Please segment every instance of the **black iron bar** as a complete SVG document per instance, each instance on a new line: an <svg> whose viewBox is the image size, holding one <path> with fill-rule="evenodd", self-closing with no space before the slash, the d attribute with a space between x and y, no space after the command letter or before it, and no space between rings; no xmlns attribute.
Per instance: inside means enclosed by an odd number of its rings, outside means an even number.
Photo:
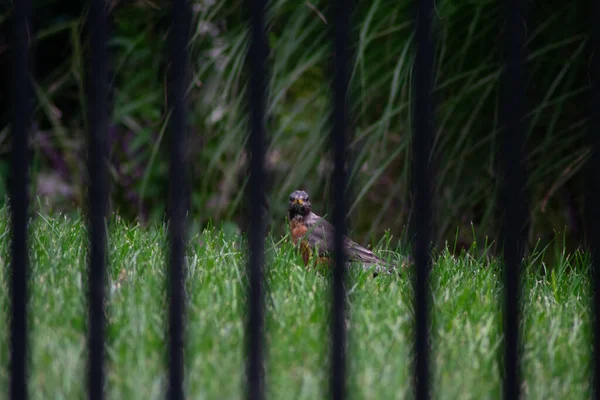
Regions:
<svg viewBox="0 0 600 400"><path fill-rule="evenodd" d="M31 0L14 1L14 31L13 98L14 114L11 129L12 137L11 160L11 178L9 190L12 234L10 270L11 274L10 365L10 399L27 399L27 386L26 373L28 353L27 348L27 271L28 264L27 253L27 217L29 201L28 190L29 172L28 139L31 122L31 87L29 65L30 57L29 53L31 10Z"/></svg>
<svg viewBox="0 0 600 400"><path fill-rule="evenodd" d="M89 243L90 255L89 267L88 320L88 399L104 399L105 372L104 368L105 322L104 303L106 278L107 248L106 217L108 196L107 145L107 100L108 92L106 4L104 0L91 0L88 14L90 54L88 82L88 119L89 127L88 160Z"/></svg>
<svg viewBox="0 0 600 400"><path fill-rule="evenodd" d="M430 398L430 375L429 345L430 337L428 324L429 318L430 296L428 283L431 266L430 252L432 227L432 177L431 155L434 133L433 114L433 52L432 21L434 0L418 0L417 5L416 36L415 83L414 131L413 136L412 184L414 204L412 227L414 241L413 248L416 273L414 284L415 288L414 309L415 315L414 372L415 398L421 400Z"/></svg>
<svg viewBox="0 0 600 400"><path fill-rule="evenodd" d="M251 20L250 41L248 52L248 59L250 71L249 88L250 130L247 150L250 157L250 167L249 183L247 188L250 205L248 209L249 225L248 239L249 243L248 278L248 312L246 330L246 364L247 398L251 400L259 400L264 398L264 288L263 276L265 220L261 209L265 188L265 172L264 168L265 150L265 119L267 82L266 77L266 64L268 49L265 27L266 0L254 0L248 2Z"/></svg>
<svg viewBox="0 0 600 400"><path fill-rule="evenodd" d="M502 200L500 204L503 211L502 236L504 255L504 340L503 395L505 399L518 400L520 393L520 352L519 325L520 277L525 240L525 225L527 218L527 210L525 194L524 142L525 138L524 109L525 99L523 53L525 46L525 25L523 17L523 2L518 0L507 0L504 4L505 19L504 34L504 57L505 66L501 80L500 95L500 116L503 127L503 133L500 159L503 163L503 173L500 193Z"/></svg>
<svg viewBox="0 0 600 400"><path fill-rule="evenodd" d="M598 268L600 261L600 211L600 197L599 193L600 185L600 87L599 83L600 71L600 25L597 20L600 16L600 3L596 1L589 3L593 6L590 15L589 24L591 31L589 46L590 61L589 66L590 90L590 121L588 129L588 141L591 148L591 152L587 167L587 183L585 187L585 222L588 245L591 251L592 289L591 309L592 309L593 326L592 398L600 399L600 272Z"/></svg>
<svg viewBox="0 0 600 400"><path fill-rule="evenodd" d="M186 107L185 100L188 53L188 45L191 22L191 11L187 0L173 0L171 14L170 41L170 64L168 80L168 103L171 112L169 122L169 158L168 231L170 242L168 291L169 295L169 311L168 348L169 362L168 399L179 400L184 398L184 340L185 318L185 272L184 249L186 238L186 204L185 200L187 183L185 156L187 135L186 134Z"/></svg>
<svg viewBox="0 0 600 400"><path fill-rule="evenodd" d="M332 220L335 231L333 240L334 246L334 261L332 287L332 312L330 334L330 390L331 398L335 400L341 400L346 398L347 348L346 313L347 312L346 291L344 282L346 273L345 253L343 237L346 231L347 189L346 155L347 137L350 127L348 120L348 99L349 75L351 56L349 43L350 21L353 1L336 0L334 4L333 35L334 64L333 73L333 104L331 138L331 144L333 152L333 166L331 192L332 206Z"/></svg>

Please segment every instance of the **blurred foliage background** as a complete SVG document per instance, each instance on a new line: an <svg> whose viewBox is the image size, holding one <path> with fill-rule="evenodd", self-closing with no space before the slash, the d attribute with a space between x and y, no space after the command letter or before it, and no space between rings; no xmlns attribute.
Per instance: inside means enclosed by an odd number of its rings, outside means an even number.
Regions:
<svg viewBox="0 0 600 400"><path fill-rule="evenodd" d="M498 233L496 198L497 175L496 162L499 136L498 94L502 52L502 12L496 0L437 0L435 12L436 56L435 98L437 102L435 154L436 175L436 243L458 243L457 248ZM356 56L352 71L352 164L351 227L357 240L369 242L389 229L396 237L405 230L411 210L409 183L413 49L413 2L373 0L356 2L352 43ZM582 239L582 173L589 150L585 143L589 60L587 11L568 2L541 0L528 10L527 31L527 183L531 214L529 242L553 239L557 231L566 233L567 242L577 245ZM242 0L194 0L188 97L189 119L190 209L196 228L210 223L244 227L244 207L255 207L261 200L245 199L247 112L245 56L248 26ZM268 11L269 70L267 164L271 229L284 232L287 199L292 189L307 189L318 213L327 213L330 165L327 148L330 104L330 2L273 0ZM109 2L112 95L109 135L112 210L125 218L145 222L160 219L164 214L167 179L166 128L166 85L169 2L156 0L113 0ZM35 0L32 28L35 117L31 138L32 164L32 194L39 197L35 207L66 211L85 207L86 107L85 78L88 49L85 27L85 1ZM9 39L11 2L2 2L0 48L0 122L0 198L6 198L9 146L11 49Z"/></svg>

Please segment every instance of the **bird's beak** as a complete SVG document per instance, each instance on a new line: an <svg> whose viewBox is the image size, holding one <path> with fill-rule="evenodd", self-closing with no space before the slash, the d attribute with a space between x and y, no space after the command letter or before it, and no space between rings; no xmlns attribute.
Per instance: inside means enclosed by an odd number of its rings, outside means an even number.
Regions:
<svg viewBox="0 0 600 400"><path fill-rule="evenodd" d="M303 205L303 200L301 199L296 199L295 202L296 203L300 205Z"/></svg>

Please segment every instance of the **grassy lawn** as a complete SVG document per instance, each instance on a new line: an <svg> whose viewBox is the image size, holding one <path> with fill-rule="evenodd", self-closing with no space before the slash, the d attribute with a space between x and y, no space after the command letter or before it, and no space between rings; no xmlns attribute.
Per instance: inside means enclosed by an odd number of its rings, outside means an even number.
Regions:
<svg viewBox="0 0 600 400"><path fill-rule="evenodd" d="M85 295L86 228L81 220L37 216L31 225L30 390L33 398L84 398L86 300ZM110 297L108 301L108 399L157 399L163 396L166 376L165 361L165 325L166 317L165 274L166 236L162 227L146 229L127 225L115 218L110 224ZM467 256L456 258L444 250L436 255L431 283L434 301L432 314L434 386L435 398L464 399L499 398L502 378L497 364L502 346L499 267L496 262L485 257ZM189 398L241 398L243 369L243 319L245 312L244 275L244 253L238 237L215 230L192 234L188 251L188 327L186 349L186 388ZM591 342L587 263L582 256L561 256L559 247L556 265L546 267L536 255L527 262L532 272L526 273L524 285L523 358L524 392L527 398L546 399L583 398L589 396L588 376ZM267 301L268 391L271 399L312 399L325 397L327 386L328 279L312 271L307 271L287 239L269 238L266 245L269 294ZM376 277L357 272L350 275L350 393L355 399L404 398L410 395L411 287L407 277ZM7 386L7 326L8 298L7 268L0 268L0 389L5 394ZM0 214L0 263L6 266L9 240L6 210Z"/></svg>

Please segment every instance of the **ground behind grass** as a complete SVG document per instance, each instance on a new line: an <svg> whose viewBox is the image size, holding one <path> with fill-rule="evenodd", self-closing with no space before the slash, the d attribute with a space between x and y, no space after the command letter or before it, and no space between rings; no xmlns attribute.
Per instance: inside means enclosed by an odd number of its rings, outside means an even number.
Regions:
<svg viewBox="0 0 600 400"><path fill-rule="evenodd" d="M167 304L165 289L166 234L162 227L144 228L128 225L116 218L110 222L110 251L107 347L108 399L154 399L163 398L166 379L165 327ZM31 225L30 371L29 388L32 398L84 398L86 302L84 292L86 277L86 228L79 218L36 216ZM447 250L435 255L431 283L433 297L432 330L434 398L465 399L499 398L501 392L501 376L498 366L502 345L500 303L501 293L499 265L478 251L455 258ZM243 390L243 324L246 305L244 287L244 251L239 237L215 229L192 234L187 255L188 329L186 339L186 391L190 399L240 398ZM588 263L583 255L564 256L559 244L548 250L557 252L556 265L544 266L538 253L530 257L524 280L523 365L525 398L554 399L588 397L591 345L588 276ZM304 399L325 398L327 393L327 336L329 305L328 278L307 270L287 239L269 237L266 247L268 288L267 309L267 384L270 399ZM376 277L356 272L351 274L349 287L350 321L350 397L369 399L410 397L412 289L407 277ZM0 393L6 393L8 385L8 286L7 265L9 240L7 214L4 210L0 217L0 322Z"/></svg>

